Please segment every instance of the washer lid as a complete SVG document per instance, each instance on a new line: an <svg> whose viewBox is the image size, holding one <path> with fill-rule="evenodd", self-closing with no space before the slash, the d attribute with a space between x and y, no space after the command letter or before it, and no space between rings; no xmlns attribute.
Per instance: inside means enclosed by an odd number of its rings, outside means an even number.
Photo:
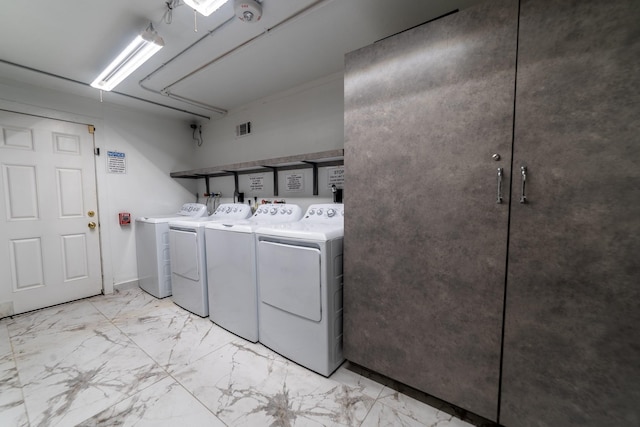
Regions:
<svg viewBox="0 0 640 427"><path fill-rule="evenodd" d="M135 219L136 222L157 223L164 223L176 220L207 217L207 210L206 205L198 203L185 203L177 213L162 215L158 215L151 217L139 217Z"/></svg>
<svg viewBox="0 0 640 427"><path fill-rule="evenodd" d="M344 224L305 223L303 220L298 222L281 224L275 224L259 227L255 230L256 234L272 236L285 237L317 241L326 241L338 238L344 237Z"/></svg>
<svg viewBox="0 0 640 427"><path fill-rule="evenodd" d="M162 223L167 223L173 221L184 220L190 218L185 216L178 216L175 214L171 214L171 215L151 217L139 217L135 219L136 222L149 223L155 224Z"/></svg>
<svg viewBox="0 0 640 427"><path fill-rule="evenodd" d="M205 226L206 229L222 230L224 231L244 233L253 233L257 225L253 222L247 220L237 221L227 221L224 220L220 221L215 221L207 223Z"/></svg>

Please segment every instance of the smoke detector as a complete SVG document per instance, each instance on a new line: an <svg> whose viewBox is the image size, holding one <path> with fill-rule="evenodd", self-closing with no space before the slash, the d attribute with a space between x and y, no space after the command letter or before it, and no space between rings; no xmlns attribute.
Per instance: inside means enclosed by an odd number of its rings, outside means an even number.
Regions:
<svg viewBox="0 0 640 427"><path fill-rule="evenodd" d="M234 0L234 8L235 14L240 20L244 22L253 23L259 21L262 15L262 7L260 3L255 0Z"/></svg>

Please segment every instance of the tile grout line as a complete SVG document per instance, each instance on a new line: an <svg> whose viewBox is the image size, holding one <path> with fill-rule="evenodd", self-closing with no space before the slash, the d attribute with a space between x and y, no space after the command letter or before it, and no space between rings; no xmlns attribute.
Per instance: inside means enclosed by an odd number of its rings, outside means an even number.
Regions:
<svg viewBox="0 0 640 427"><path fill-rule="evenodd" d="M186 392L184 399L192 399L199 403L201 409L205 409L204 413L212 415L211 421L216 420L222 425L230 426L214 412L217 408L215 401L210 402L211 408L195 394L199 391L199 387L194 387L192 393L187 387L189 377L184 385L176 376L181 372L187 372L191 365L219 351L228 352L235 347L245 347L249 345L245 350L256 351L249 343L239 337L223 336L218 337L217 325L209 319L204 319L204 323L187 317L193 315L180 307L176 307L175 314L177 323L168 330L168 339L172 338L174 333L186 333L187 326L191 329L190 322L194 322L194 327L198 330L196 336L200 337L196 344L197 351L193 349L188 353L189 357L182 359L182 352L169 343L169 350L175 351L175 361L173 353L169 353L169 361L164 365L158 360L164 360L167 353L164 343L164 339L149 341L150 347L146 345L147 341L135 338L144 336L146 330L154 333L150 338L155 339L156 327L145 328L145 324L141 325L136 324L149 311L158 308L166 309L167 313L162 312L159 316L155 316L161 327L166 319L161 316L167 316L175 311L169 308L172 304L165 305L143 298L139 298L135 295L124 292L114 298L107 296L101 296L97 299L89 300L91 308L99 313L106 322L107 327L112 326L116 332L127 339L123 341L123 345L131 345L132 350L139 351L149 358L150 368L155 371L160 375L166 375L142 388L136 389L130 395L126 395L106 407L87 417L83 422L89 422L99 414L105 412L114 411L115 407L130 399L134 401L131 405L136 406L135 401L139 400L140 394L146 391L149 396L143 400L151 402L155 402L162 397L162 393L153 393L149 389L166 379L178 390L179 385L179 395ZM420 420L421 416L417 413L418 418L414 418L413 410L405 411L383 402L383 397L388 387L383 385L378 391L370 394L362 392L360 394L369 396L371 404L367 409L360 412L363 416L359 422L356 418L350 418L342 424L356 427L371 424L375 424L388 416L395 418L392 412L403 417L407 416L424 425L426 419ZM16 341L9 335L11 354L16 371L17 379L20 386L23 405L27 426L32 424L25 397L25 390L22 384L16 356ZM361 383L368 377L355 373L358 378L343 378L343 382L338 378L334 380L337 384L349 385L349 388L353 387L357 388L362 387L367 388L367 383ZM157 345L161 345L163 350L154 357L150 354ZM144 418L146 413L153 414L154 409L145 408L145 412L139 415ZM382 412L378 417L374 416L374 408ZM204 341L203 334L206 338L211 332L213 339ZM437 420L442 423L449 426L450 420ZM123 413L124 409L113 413L114 417ZM251 343L263 347L271 353L271 350L259 343ZM144 350L140 345L145 345L150 351ZM426 404L436 411L441 410ZM128 390L134 390L133 384ZM203 400L207 395L201 394ZM284 362L296 363L288 361L284 358ZM182 316L183 311L188 316ZM162 392L162 387L156 388ZM165 336L160 332L158 336ZM199 354L202 350L206 354ZM358 382L352 385L353 380ZM173 331L174 326L178 331ZM180 324L180 318L184 324ZM196 404L193 401L194 409ZM98 315L95 319L100 319ZM373 420L368 423L368 419ZM20 326L16 323L15 327ZM208 330L205 325L209 326Z"/></svg>
<svg viewBox="0 0 640 427"><path fill-rule="evenodd" d="M109 324L117 330L132 344L150 358L156 366L157 366L161 369L168 375L165 369L152 357L145 351L127 334L114 324L112 320L104 313L91 301L88 302L109 322ZM145 387L138 390L131 395L125 396L121 399L115 402L107 408L87 418L83 422L92 418L99 414L99 413L109 409L135 396L164 380L167 377L163 377Z"/></svg>
<svg viewBox="0 0 640 427"><path fill-rule="evenodd" d="M29 427L31 425L31 421L24 392L24 388L22 379L20 377L20 371L19 369L13 341L13 338L9 332L8 323L6 326L7 330L7 334L9 342L13 364L16 373L16 377L18 381L18 385L20 386L20 393L22 400L22 404L27 421ZM13 320L13 315L9 319Z"/></svg>
<svg viewBox="0 0 640 427"><path fill-rule="evenodd" d="M146 387L138 391L131 396L125 398L111 406L112 407L138 394L152 386L167 378L170 378L186 392L191 396L206 410L212 414L212 415L226 426L228 425L214 413L196 396L192 393L177 379L173 375L168 369L167 367L163 366L151 355L137 344L134 339L119 327L110 319L96 306L91 302L93 307L109 321L113 326L141 351L151 359L158 367L164 371L167 377L162 378ZM202 358L228 345L228 343L215 349L200 358Z"/></svg>

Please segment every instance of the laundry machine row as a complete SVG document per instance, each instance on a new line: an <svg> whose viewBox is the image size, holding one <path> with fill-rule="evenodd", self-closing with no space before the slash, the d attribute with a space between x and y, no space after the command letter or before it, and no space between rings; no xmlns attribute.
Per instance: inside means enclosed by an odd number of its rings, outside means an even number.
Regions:
<svg viewBox="0 0 640 427"><path fill-rule="evenodd" d="M173 295L172 298L173 302L189 311L202 317L207 317L209 313L207 282L206 253L204 226L209 223L245 219L251 216L251 209L249 205L238 203L226 203L219 206L213 214L207 217L188 220L173 221L169 223L169 233Z"/></svg>
<svg viewBox="0 0 640 427"><path fill-rule="evenodd" d="M301 208L294 204L281 204L259 206L251 219L245 220L216 222L205 224L207 275L210 319L216 324L251 342L258 342L258 315L256 257L256 250L254 232L259 227L270 224L294 222L300 220L303 213Z"/></svg>
<svg viewBox="0 0 640 427"><path fill-rule="evenodd" d="M196 203L185 203L177 213L150 217L139 217L135 219L136 256L139 282L139 287L148 293L158 298L163 298L172 295L169 241L169 222L182 219L203 217L207 215L207 205Z"/></svg>
<svg viewBox="0 0 640 427"><path fill-rule="evenodd" d="M222 204L211 217L169 222L169 228L173 293L173 302L202 317L209 315L211 320L222 327L252 342L259 342L295 362L324 376L328 376L337 369L344 360L342 349L342 266L344 226L344 204L313 204L303 216L298 205L274 205L262 206L249 218L251 208L243 204Z"/></svg>

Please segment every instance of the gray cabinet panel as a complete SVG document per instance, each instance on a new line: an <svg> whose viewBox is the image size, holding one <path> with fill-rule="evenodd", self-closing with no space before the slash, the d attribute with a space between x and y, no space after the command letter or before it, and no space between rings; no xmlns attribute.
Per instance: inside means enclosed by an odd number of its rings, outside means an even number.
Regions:
<svg viewBox="0 0 640 427"><path fill-rule="evenodd" d="M501 0L474 7L398 35L347 55L345 79L345 150L347 206L349 214L345 221L344 352L349 360L493 420L497 417L498 391L509 194L505 191L505 204L497 204L497 167L503 167L507 184L511 159L518 1ZM490 156L498 152L503 158L496 163Z"/></svg>
<svg viewBox="0 0 640 427"><path fill-rule="evenodd" d="M500 422L507 426L640 426L640 24L640 3L636 0L596 1L522 0L516 103L513 187L507 289L502 398ZM514 174L521 165L527 165L529 174L526 188L529 204L519 205L520 181Z"/></svg>

